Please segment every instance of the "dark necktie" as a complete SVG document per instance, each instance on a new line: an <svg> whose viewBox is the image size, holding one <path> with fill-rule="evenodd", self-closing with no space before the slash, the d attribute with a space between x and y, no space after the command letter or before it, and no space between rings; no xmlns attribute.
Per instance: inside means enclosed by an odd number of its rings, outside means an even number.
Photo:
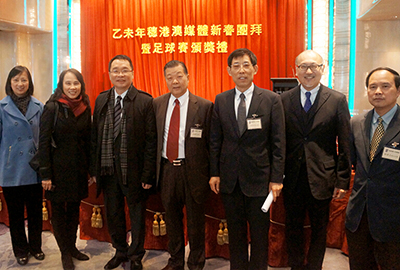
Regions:
<svg viewBox="0 0 400 270"><path fill-rule="evenodd" d="M121 111L122 113L121 101L122 97L120 96L118 96L117 99L117 101L114 107L114 138L115 140L119 133L119 128L121 120Z"/></svg>
<svg viewBox="0 0 400 270"><path fill-rule="evenodd" d="M246 107L245 96L242 92L240 95L240 100L241 98L238 108L237 115L237 119L240 135L241 136L244 132L246 128Z"/></svg>
<svg viewBox="0 0 400 270"><path fill-rule="evenodd" d="M180 117L180 104L178 99L176 99L175 102L175 106L172 113L169 127L167 143L167 149L166 154L168 159L171 163L178 158L179 140Z"/></svg>
<svg viewBox="0 0 400 270"><path fill-rule="evenodd" d="M308 92L305 93L306 97L306 100L304 106L305 113L306 112L308 112L311 107L312 106L310 96L311 98L311 92L306 91Z"/></svg>
<svg viewBox="0 0 400 270"><path fill-rule="evenodd" d="M373 159L377 149L383 136L385 132L383 124L383 120L380 116L378 119L378 123L379 122L377 127L372 138L370 146L370 155L369 157L371 163Z"/></svg>

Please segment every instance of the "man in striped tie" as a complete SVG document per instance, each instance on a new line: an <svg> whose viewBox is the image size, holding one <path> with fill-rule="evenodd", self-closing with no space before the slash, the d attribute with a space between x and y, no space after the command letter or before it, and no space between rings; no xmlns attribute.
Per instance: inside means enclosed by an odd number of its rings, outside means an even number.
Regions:
<svg viewBox="0 0 400 270"><path fill-rule="evenodd" d="M132 86L133 72L133 66L130 58L125 55L116 55L109 63L109 78L114 87L99 94L96 100L93 117L92 134L92 153L91 172L92 180L97 182L97 195L103 190L108 229L110 234L113 246L116 250L115 256L105 265L104 269L114 269L127 259L131 260L130 269L138 270L142 269L141 260L145 253L144 247L145 225L145 202L147 198L147 191L154 183L156 155L156 127L151 95ZM126 240L125 197L128 206L131 226L131 237L132 241L129 246Z"/></svg>
<svg viewBox="0 0 400 270"><path fill-rule="evenodd" d="M371 71L366 78L366 83L368 99L373 109L363 115L355 116L351 121L352 141L351 146L352 162L355 166L355 175L353 188L348 205L346 215L346 232L349 249L350 270L361 270L366 269L377 270L379 265L381 269L400 269L400 152L400 115L397 100L400 93L400 75L394 70L387 67L380 67Z"/></svg>

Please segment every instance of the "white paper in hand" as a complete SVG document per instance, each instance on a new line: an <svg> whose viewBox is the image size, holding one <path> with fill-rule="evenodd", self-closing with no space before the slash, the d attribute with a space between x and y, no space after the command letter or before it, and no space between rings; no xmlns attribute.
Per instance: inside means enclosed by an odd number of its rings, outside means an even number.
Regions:
<svg viewBox="0 0 400 270"><path fill-rule="evenodd" d="M272 190L271 190L266 199L263 205L262 204L261 210L265 213L267 213L273 201L273 195Z"/></svg>

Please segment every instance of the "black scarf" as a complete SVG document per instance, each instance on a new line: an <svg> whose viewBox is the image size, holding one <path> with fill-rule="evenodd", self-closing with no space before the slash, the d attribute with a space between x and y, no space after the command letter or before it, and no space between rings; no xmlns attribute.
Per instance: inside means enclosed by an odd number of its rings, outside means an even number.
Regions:
<svg viewBox="0 0 400 270"><path fill-rule="evenodd" d="M26 91L26 94L24 96L20 97L18 97L13 91L10 96L13 101L17 107L25 117L27 111L28 105L31 99L31 97Z"/></svg>

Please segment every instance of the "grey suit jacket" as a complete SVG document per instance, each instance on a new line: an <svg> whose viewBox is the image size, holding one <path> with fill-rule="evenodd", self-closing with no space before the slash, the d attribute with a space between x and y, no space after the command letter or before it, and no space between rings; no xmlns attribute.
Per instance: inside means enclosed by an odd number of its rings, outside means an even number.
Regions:
<svg viewBox="0 0 400 270"><path fill-rule="evenodd" d="M375 154L374 160L370 163L369 159L371 122L373 115L373 109L364 115L353 117L351 121L351 156L352 162L355 166L355 175L353 188L347 208L346 213L346 228L353 232L358 228L363 213L366 208L371 236L377 241L382 242L400 242L400 162L381 157L385 147L400 150L400 114L398 105L398 109L388 126Z"/></svg>
<svg viewBox="0 0 400 270"><path fill-rule="evenodd" d="M195 95L189 92L189 99L186 124L185 137L185 159L189 186L192 196L198 204L204 202L207 197L206 195L210 190L208 182L209 180L209 139L210 123L213 107L213 103L210 101ZM164 131L167 108L169 99L172 94L168 93L156 98L153 102L156 117L157 133L157 167L156 174L157 184L159 184L161 171L161 163ZM196 127L203 129L201 138L190 138L190 129Z"/></svg>
<svg viewBox="0 0 400 270"><path fill-rule="evenodd" d="M286 163L285 170L284 191L290 193L294 193L299 174L301 165L306 162L308 178L312 195L317 199L322 200L331 198L335 187L347 190L349 186L350 175L351 171L350 164L350 115L346 98L343 94L322 85L321 86L315 101L309 112L308 121L304 122L303 113L303 109L300 100L300 85L281 95L283 104L285 109L286 129Z"/></svg>

